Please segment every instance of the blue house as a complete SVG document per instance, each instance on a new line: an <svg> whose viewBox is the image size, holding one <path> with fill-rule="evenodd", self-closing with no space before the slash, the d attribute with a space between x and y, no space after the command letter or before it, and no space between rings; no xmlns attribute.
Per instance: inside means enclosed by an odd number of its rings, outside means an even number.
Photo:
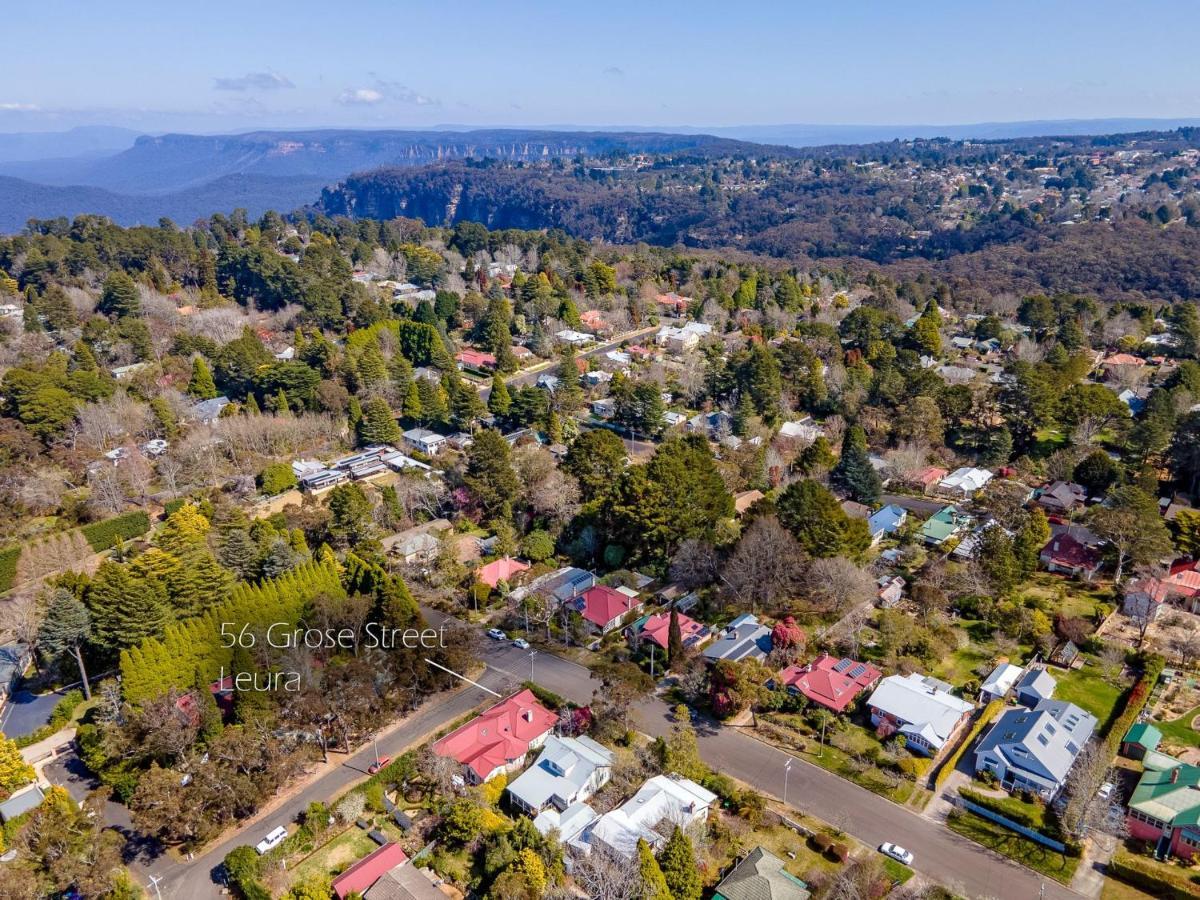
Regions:
<svg viewBox="0 0 1200 900"><path fill-rule="evenodd" d="M898 505L890 504L879 509L868 518L868 525L873 543L879 541L885 536L893 534L903 527L907 518L907 511Z"/></svg>

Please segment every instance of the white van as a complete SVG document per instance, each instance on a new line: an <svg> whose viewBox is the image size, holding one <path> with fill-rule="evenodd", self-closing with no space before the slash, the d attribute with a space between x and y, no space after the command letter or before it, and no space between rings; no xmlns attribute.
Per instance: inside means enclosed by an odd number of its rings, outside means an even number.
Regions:
<svg viewBox="0 0 1200 900"><path fill-rule="evenodd" d="M283 826L279 826L268 833L266 837L255 846L256 851L260 856L265 854L280 844L287 836L287 829Z"/></svg>

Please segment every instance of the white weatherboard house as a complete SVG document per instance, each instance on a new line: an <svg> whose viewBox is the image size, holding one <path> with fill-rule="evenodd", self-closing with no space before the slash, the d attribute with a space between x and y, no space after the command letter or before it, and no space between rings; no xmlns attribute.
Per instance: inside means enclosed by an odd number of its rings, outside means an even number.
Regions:
<svg viewBox="0 0 1200 900"><path fill-rule="evenodd" d="M507 786L507 790L514 805L531 815L537 816L548 807L552 807L560 814L573 805L586 800L609 780L613 756L611 752L586 736L576 738L551 736L547 740L537 761Z"/></svg>
<svg viewBox="0 0 1200 900"><path fill-rule="evenodd" d="M966 499L981 490L994 476L989 470L972 467L960 467L941 480L937 486L938 492L945 495Z"/></svg>
<svg viewBox="0 0 1200 900"><path fill-rule="evenodd" d="M973 707L972 703L954 696L949 685L936 679L913 672L906 676L894 675L884 679L867 700L872 723L884 737L894 732L904 735L910 750L932 756L937 754L966 719Z"/></svg>
<svg viewBox="0 0 1200 900"><path fill-rule="evenodd" d="M667 841L654 827L664 821L686 830L691 824L706 821L709 810L717 800L716 795L692 781L677 775L660 775L649 779L635 795L621 806L598 818L585 835L587 848L601 848L629 859L636 855L638 839L644 839L656 853Z"/></svg>

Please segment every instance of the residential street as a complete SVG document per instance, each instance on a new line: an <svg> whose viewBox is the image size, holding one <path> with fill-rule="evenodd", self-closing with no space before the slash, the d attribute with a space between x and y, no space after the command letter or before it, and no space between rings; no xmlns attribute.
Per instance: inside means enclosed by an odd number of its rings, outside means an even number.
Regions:
<svg viewBox="0 0 1200 900"><path fill-rule="evenodd" d="M841 827L871 847L888 840L901 843L916 855L915 869L971 897L1037 897L1069 899L1082 896L983 849L943 827L793 756L787 800L795 807ZM163 897L173 900L204 900L218 896L219 889L212 880L226 852L242 843L251 844L276 826L290 824L310 801L329 801L364 776L375 751L368 746L276 808L187 863L175 864L162 857L143 869L145 877L158 873ZM707 764L776 798L784 797L784 764L790 755L739 731L703 721L697 725L700 751ZM394 755L491 698L484 691L471 687L421 710L408 721L379 740L380 754ZM576 702L589 702L595 683L585 668L549 653L538 652L532 662L536 683ZM530 655L506 642L487 641L481 651L488 668L480 683L502 694L530 676ZM654 737L668 733L673 723L668 703L652 698L638 705L635 712L641 729ZM427 610L431 623L442 617Z"/></svg>

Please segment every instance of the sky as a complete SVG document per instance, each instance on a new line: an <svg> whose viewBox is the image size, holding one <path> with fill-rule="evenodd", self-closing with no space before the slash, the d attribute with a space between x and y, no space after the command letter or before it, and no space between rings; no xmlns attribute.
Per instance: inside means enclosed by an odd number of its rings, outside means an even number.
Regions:
<svg viewBox="0 0 1200 900"><path fill-rule="evenodd" d="M177 1L171 0L42 0L4 4L4 50L0 55L0 131L51 130L104 123L147 131L223 132L270 127L431 127L439 124L705 126L760 124L948 124L1074 118L1200 116L1200 20L1191 1L961 0L860 0L856 3L669 0L574 2L447 0L435 4L402 0Z"/></svg>

